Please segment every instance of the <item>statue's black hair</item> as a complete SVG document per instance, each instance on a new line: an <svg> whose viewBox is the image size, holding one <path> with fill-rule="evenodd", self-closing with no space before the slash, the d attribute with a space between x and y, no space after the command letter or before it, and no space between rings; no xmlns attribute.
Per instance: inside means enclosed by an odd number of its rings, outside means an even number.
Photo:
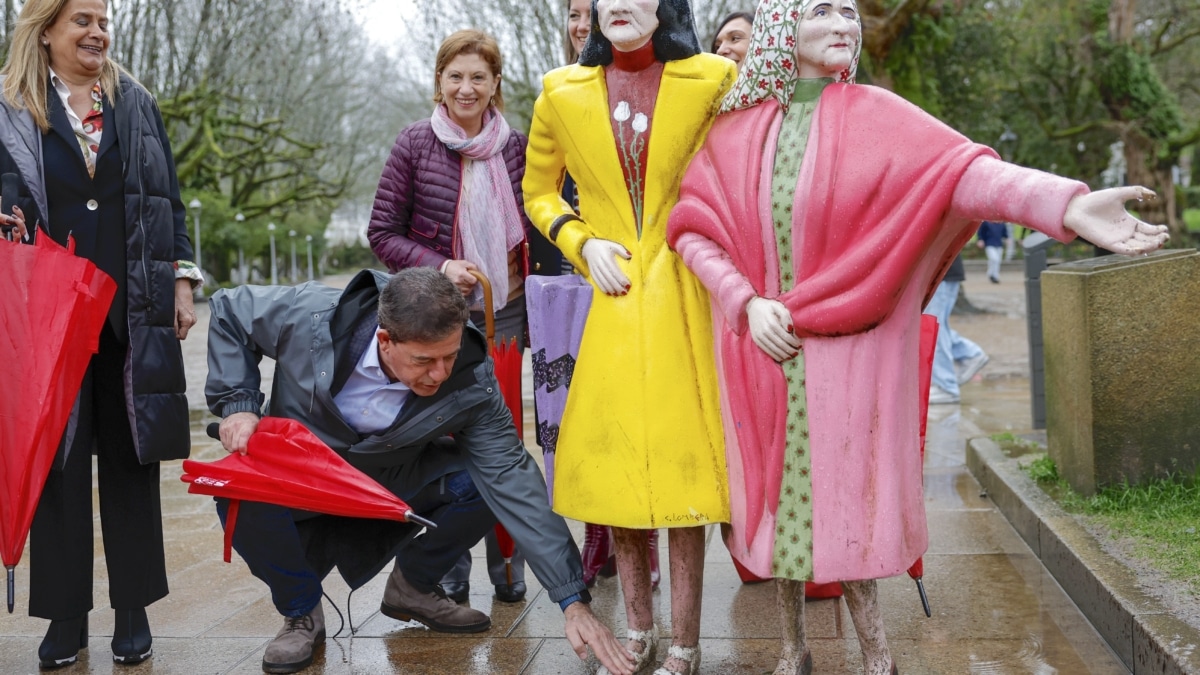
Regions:
<svg viewBox="0 0 1200 675"><path fill-rule="evenodd" d="M657 60L665 62L687 58L703 52L695 31L693 14L688 0L660 0L657 12L659 24L651 39ZM579 60L579 65L592 66L606 66L613 62L612 44L601 32L599 24L599 15L596 6L596 0L592 0L591 17L591 30Z"/></svg>

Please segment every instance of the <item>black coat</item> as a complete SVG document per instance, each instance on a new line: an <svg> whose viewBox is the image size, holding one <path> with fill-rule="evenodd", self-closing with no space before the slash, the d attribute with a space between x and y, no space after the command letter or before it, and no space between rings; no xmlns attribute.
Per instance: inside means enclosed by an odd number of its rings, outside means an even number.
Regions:
<svg viewBox="0 0 1200 675"><path fill-rule="evenodd" d="M121 75L115 107L105 106L105 124L95 180L90 178L61 102L51 86L48 103L52 129L43 135L25 110L14 109L0 99L0 172L21 175L21 204L29 224L40 223L40 230L63 242L68 232L76 239L78 255L89 258L118 282L118 296L109 317L117 336L128 343L124 385L137 456L144 463L187 457L191 445L181 346L174 332L175 294L175 260L191 260L193 255L168 138L157 105L149 93L129 77Z"/></svg>

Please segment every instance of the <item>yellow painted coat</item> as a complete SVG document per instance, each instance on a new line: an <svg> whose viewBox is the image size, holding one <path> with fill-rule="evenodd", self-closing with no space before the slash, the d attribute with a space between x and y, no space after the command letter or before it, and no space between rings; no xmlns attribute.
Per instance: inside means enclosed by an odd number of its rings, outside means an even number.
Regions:
<svg viewBox="0 0 1200 675"><path fill-rule="evenodd" d="M736 73L735 65L720 57L703 54L665 64L648 143L643 229L640 241L610 122L604 68L572 65L549 72L534 109L523 189L526 210L533 224L551 239L586 277L589 272L580 252L585 241L595 236L621 243L632 255L631 261L618 260L633 285L627 295L613 298L595 290L563 418L555 460L555 511L573 519L630 528L695 526L729 520L729 502L708 293L666 243L667 220L688 162L698 150ZM566 222L550 237L554 222L574 211L560 196L564 172L569 172L578 186L581 220Z"/></svg>

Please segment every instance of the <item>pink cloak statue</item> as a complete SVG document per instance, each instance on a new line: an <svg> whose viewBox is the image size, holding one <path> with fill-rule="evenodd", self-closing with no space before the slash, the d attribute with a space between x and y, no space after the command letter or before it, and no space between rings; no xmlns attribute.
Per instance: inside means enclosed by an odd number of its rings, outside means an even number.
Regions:
<svg viewBox="0 0 1200 675"><path fill-rule="evenodd" d="M812 493L811 582L876 579L902 573L928 548L921 480L917 387L920 312L953 259L983 219L1023 223L1065 243L1075 236L1061 225L1069 200L1088 191L1082 183L1000 162L991 149L973 142L885 89L836 82L825 87L815 108L792 205L792 250L781 257L791 262L795 285L781 295L781 273L772 213L772 172L783 109L774 99L721 115L685 175L669 224L668 241L711 292L732 505L726 543L736 559L760 577L782 576L772 567L778 519L791 508L792 495L781 494L788 389L782 368L754 343L747 326L746 304L756 296L777 299L789 309L797 337L803 339Z"/></svg>

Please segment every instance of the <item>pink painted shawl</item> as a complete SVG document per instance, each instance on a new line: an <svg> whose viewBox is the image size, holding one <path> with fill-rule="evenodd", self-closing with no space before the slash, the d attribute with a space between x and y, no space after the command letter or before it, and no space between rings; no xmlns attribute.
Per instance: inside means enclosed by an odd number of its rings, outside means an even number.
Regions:
<svg viewBox="0 0 1200 675"><path fill-rule="evenodd" d="M793 263L797 281L793 290L780 296L778 260L771 222L770 181L781 110L775 101L720 116L685 176L667 233L671 244L708 287L714 299L732 498L732 533L726 539L734 556L759 576L768 576L780 486L787 390L782 370L754 344L746 328L745 303L756 295L778 298L790 309L798 335L804 337L812 430L814 485L814 581L887 577L905 570L927 547L917 447L916 350L920 307L929 299L952 259L975 231L974 210L987 210L995 200L978 199L969 218L954 211L955 192L972 162L983 157L989 178L1004 172L991 149L975 144L898 97L870 86L831 84L816 109L794 201ZM1074 183L1054 195L1051 213L1077 191ZM891 316L900 305L905 315Z"/></svg>

